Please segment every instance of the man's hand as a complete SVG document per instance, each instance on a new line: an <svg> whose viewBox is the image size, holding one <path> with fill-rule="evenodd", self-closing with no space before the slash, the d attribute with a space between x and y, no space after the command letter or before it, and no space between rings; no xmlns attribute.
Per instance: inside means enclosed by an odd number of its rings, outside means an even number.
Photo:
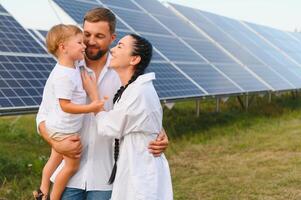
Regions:
<svg viewBox="0 0 301 200"><path fill-rule="evenodd" d="M157 138L155 141L152 141L150 142L148 147L150 152L151 153L156 157L158 157L167 149L168 145L168 138L166 133L164 129L162 129Z"/></svg>
<svg viewBox="0 0 301 200"><path fill-rule="evenodd" d="M75 135L68 137L61 141L56 141L50 138L45 125L45 123L44 121L39 124L39 131L44 140L49 143L52 148L54 148L54 150L63 155L72 158L80 158L80 157L82 150L82 146L80 141L80 137L77 135Z"/></svg>
<svg viewBox="0 0 301 200"><path fill-rule="evenodd" d="M82 146L81 144L79 135L73 135L71 136L66 138L60 141L58 141L52 140L52 148L53 148L59 153L65 156L72 158L80 158L82 150Z"/></svg>

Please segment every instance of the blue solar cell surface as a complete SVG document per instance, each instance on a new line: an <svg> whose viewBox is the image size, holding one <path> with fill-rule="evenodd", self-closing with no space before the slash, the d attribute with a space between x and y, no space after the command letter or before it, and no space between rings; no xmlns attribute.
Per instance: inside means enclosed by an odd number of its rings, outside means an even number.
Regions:
<svg viewBox="0 0 301 200"><path fill-rule="evenodd" d="M84 16L87 11L94 8L99 7L103 7L98 2L94 1L88 1L86 2L74 0L70 1L62 0L53 0L61 7L79 24L82 24L83 22ZM119 29L128 29L121 21L117 19L117 23L116 28Z"/></svg>
<svg viewBox="0 0 301 200"><path fill-rule="evenodd" d="M229 77L231 77L231 80L235 81L243 90L251 92L259 91L263 91L267 90L267 86L266 86L247 71L248 70L244 68L237 64L233 63L231 64L215 64L216 67Z"/></svg>
<svg viewBox="0 0 301 200"><path fill-rule="evenodd" d="M286 32L275 29L254 24L250 23L244 23L261 35L278 48L279 48L283 51L290 57L300 64L301 64L301 42L290 37L288 33Z"/></svg>
<svg viewBox="0 0 301 200"><path fill-rule="evenodd" d="M0 55L0 108L14 107L14 108L30 106L37 106L40 104L43 90L43 88L50 72L52 69L55 63L54 59L50 57L40 57L18 56L8 56Z"/></svg>
<svg viewBox="0 0 301 200"><path fill-rule="evenodd" d="M214 63L234 63L234 61L225 53L212 43L208 41L198 40L194 40L186 39L185 41L192 47L200 53L207 59L211 62Z"/></svg>
<svg viewBox="0 0 301 200"><path fill-rule="evenodd" d="M171 10L170 10L162 5L161 3L156 0L137 0L133 2L135 2L142 6L144 9L151 13L155 15L167 16L169 17L174 16L174 15Z"/></svg>
<svg viewBox="0 0 301 200"><path fill-rule="evenodd" d="M192 97L205 96L204 92L203 92L195 85L182 74L174 68L174 67L167 63L151 63L149 67L148 69L147 67L147 72L155 72L156 74L156 81L154 81L154 84L160 98L163 99L170 99L185 98Z"/></svg>
<svg viewBox="0 0 301 200"><path fill-rule="evenodd" d="M115 7L128 9L137 10L139 9L134 3L129 0L105 0L101 0L101 2L109 7Z"/></svg>
<svg viewBox="0 0 301 200"><path fill-rule="evenodd" d="M270 68L266 65L259 59L258 59L245 47L238 41L236 41L236 36L232 37L231 34L227 34L226 30L230 27L225 27L224 26L225 30L214 23L218 23L218 19L216 15L211 15L209 12L208 14L199 10L186 7L178 5L172 4L173 8L174 7L197 26L204 31L230 53L245 65L259 76L263 80L271 86L274 90L295 89L294 85L291 84L278 73L273 69Z"/></svg>
<svg viewBox="0 0 301 200"><path fill-rule="evenodd" d="M38 30L41 35L45 38L46 38L46 36L48 32L49 31L42 30Z"/></svg>
<svg viewBox="0 0 301 200"><path fill-rule="evenodd" d="M12 16L6 15L1 15L0 13L0 52L14 52L33 53L37 53L42 54L46 53L44 49L33 39L30 35Z"/></svg>
<svg viewBox="0 0 301 200"><path fill-rule="evenodd" d="M55 60L50 56L46 52L36 40L8 13L2 12L6 10L1 6L0 17L0 114L14 111L19 109L23 109L31 107L33 108L37 108L41 101L42 94L44 85L48 77L48 75L54 66Z"/></svg>
<svg viewBox="0 0 301 200"><path fill-rule="evenodd" d="M116 35L117 35L116 39L115 40L111 46L112 47L116 46L119 40L123 37L127 35L132 33L133 32L122 31L118 31ZM164 59L163 57L159 55L157 51L154 49L153 48L153 53L152 60L157 61L163 61ZM148 39L147 37L144 38Z"/></svg>
<svg viewBox="0 0 301 200"><path fill-rule="evenodd" d="M144 35L145 37L149 39L152 44L169 59L173 62L205 62L205 60L195 53L176 38L172 36L168 37L159 36L151 35Z"/></svg>
<svg viewBox="0 0 301 200"><path fill-rule="evenodd" d="M116 8L111 8L114 12L115 13L120 17L128 24L138 32L141 33L143 32L160 34L169 35L170 33L165 29L161 26L153 19L152 18L141 11L127 10Z"/></svg>
<svg viewBox="0 0 301 200"><path fill-rule="evenodd" d="M1 4L0 6L0 12L3 13L8 13L2 6Z"/></svg>
<svg viewBox="0 0 301 200"><path fill-rule="evenodd" d="M237 93L241 93L242 91L217 71L214 69L208 64L204 64L198 63L200 64L178 64L179 68L192 78L192 79L204 88L209 94L214 95L226 94Z"/></svg>
<svg viewBox="0 0 301 200"><path fill-rule="evenodd" d="M267 65L282 76L286 80L296 87L300 88L301 82L301 78L295 71L299 70L301 74L301 68L296 68L296 66L292 64L292 62L285 57L278 51L274 48L269 45L259 37L253 32L248 29L241 23L239 21L217 15L210 13L206 12L202 12L203 15L207 17L224 31L228 34L232 36L238 42L247 49L263 63Z"/></svg>

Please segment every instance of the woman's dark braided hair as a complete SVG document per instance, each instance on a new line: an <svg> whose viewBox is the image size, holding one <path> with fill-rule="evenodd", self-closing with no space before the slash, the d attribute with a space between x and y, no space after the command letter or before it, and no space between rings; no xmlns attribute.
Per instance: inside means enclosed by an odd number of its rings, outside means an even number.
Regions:
<svg viewBox="0 0 301 200"><path fill-rule="evenodd" d="M150 62L152 57L152 46L150 42L144 38L138 35L134 34L128 34L134 39L132 56L139 56L141 57L141 61L135 66L134 73L129 81L125 86L121 86L120 88L115 95L113 99L114 104L119 101L122 95L122 94L128 86L136 80L140 75L144 74L145 69L146 69ZM117 162L119 154L119 139L115 139L114 156L114 164L112 172L109 180L109 184L111 184L114 182L117 169Z"/></svg>

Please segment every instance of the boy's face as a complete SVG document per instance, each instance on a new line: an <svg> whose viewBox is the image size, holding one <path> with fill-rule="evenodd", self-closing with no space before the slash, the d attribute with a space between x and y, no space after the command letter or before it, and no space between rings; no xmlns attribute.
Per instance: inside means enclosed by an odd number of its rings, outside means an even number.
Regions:
<svg viewBox="0 0 301 200"><path fill-rule="evenodd" d="M84 42L87 48L86 49L86 57L91 60L97 60L99 59L107 53L111 44L114 40L116 36L115 35L110 33L110 30L108 22L101 21L99 22L91 22L85 21L83 26L84 32Z"/></svg>
<svg viewBox="0 0 301 200"><path fill-rule="evenodd" d="M71 37L65 42L64 43L64 47L66 51L65 51L72 60L82 60L84 57L85 49L86 47L83 40L83 35L84 34L80 33L76 35Z"/></svg>

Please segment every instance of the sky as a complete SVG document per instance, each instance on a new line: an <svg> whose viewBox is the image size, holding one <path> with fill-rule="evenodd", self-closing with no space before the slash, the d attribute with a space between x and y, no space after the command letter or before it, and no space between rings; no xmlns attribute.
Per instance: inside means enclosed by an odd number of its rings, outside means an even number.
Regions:
<svg viewBox="0 0 301 200"><path fill-rule="evenodd" d="M268 26L283 30L290 31L296 30L301 31L301 0L159 0L163 2L167 2L176 3L200 9L206 11L240 20L242 20ZM74 23L74 21L67 15L51 0L0 0L0 2L24 27L29 28L47 30L55 24L62 23Z"/></svg>

